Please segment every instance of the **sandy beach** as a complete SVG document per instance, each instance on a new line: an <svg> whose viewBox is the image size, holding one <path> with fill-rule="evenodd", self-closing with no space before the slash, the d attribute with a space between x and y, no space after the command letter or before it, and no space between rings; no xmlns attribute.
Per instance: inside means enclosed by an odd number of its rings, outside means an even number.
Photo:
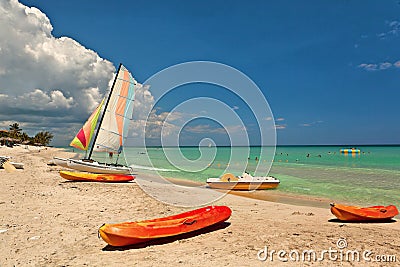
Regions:
<svg viewBox="0 0 400 267"><path fill-rule="evenodd" d="M0 266L214 266L399 266L400 258L400 225L398 221L387 223L371 223L365 224L336 222L326 203L321 203L320 207L303 206L252 199L230 194L212 204L229 206L233 213L227 223L199 232L142 245L123 248L109 247L97 234L98 228L104 223L142 220L176 214L190 209L164 204L145 194L135 182L119 184L68 182L59 176L60 167L46 165L53 156L65 157L73 155L55 148L42 149L18 147L12 148L0 147L0 155L12 156L12 161L25 163L25 168L8 174L4 169L0 169L1 188L0 201ZM302 255L304 250L316 252L316 260L306 255L302 260ZM359 253L360 259L347 257L349 252ZM393 260L396 256L396 262L378 262L375 260ZM299 203L305 204L309 200L299 199ZM300 255L296 262L296 252Z"/></svg>

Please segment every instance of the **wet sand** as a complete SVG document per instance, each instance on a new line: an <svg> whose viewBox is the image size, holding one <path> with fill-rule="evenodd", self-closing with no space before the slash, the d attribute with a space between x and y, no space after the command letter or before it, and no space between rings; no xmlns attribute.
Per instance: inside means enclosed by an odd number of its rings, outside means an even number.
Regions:
<svg viewBox="0 0 400 267"><path fill-rule="evenodd" d="M328 199L298 195L292 195L287 193L283 193L276 190L256 190L248 192L249 191L233 191L219 190L219 192L226 192L229 194L235 195L248 198L267 201L293 205L315 207L326 208L330 206L331 201ZM179 179L167 178L165 179L175 184L184 186L195 187L206 186L205 184L198 182Z"/></svg>
<svg viewBox="0 0 400 267"><path fill-rule="evenodd" d="M0 169L1 188L0 201L0 266L177 266L359 266L398 266L400 261L400 224L396 221L389 223L344 223L336 221L322 200L320 208L313 199L303 199L305 205L291 205L298 202L300 198L282 195L275 191L271 191L271 201L258 200L258 193L248 193L251 199L229 194L212 204L227 205L232 209L232 215L227 223L198 232L145 244L123 248L110 247L97 236L97 230L103 223L142 220L171 215L186 211L193 208L177 207L160 202L144 193L136 182L119 184L70 182L61 178L58 173L61 168L57 166L47 166L48 161L54 156L63 157L74 155L54 148L43 149L16 147L12 149L0 147L0 155L13 156L12 161L25 163L25 169L10 173ZM378 256L396 257L396 263L369 262L363 259L346 261L346 257L329 259L328 254L323 254L323 260L317 261L307 257L294 262L288 256L291 251L293 259L297 250L300 254L305 250L315 252L319 260L324 250L337 249L344 244L348 244L341 251L372 252L367 259L376 260ZM166 191L164 186L155 184L157 190ZM279 258L277 254L279 250L287 253ZM142 174L137 173L139 180ZM176 192L165 192L172 195Z"/></svg>

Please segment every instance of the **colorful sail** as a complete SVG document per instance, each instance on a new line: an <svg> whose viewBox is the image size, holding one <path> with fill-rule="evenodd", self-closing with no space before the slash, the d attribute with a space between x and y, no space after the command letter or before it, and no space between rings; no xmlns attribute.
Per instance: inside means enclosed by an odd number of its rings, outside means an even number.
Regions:
<svg viewBox="0 0 400 267"><path fill-rule="evenodd" d="M87 150L89 146L91 138L92 138L97 122L102 106L104 102L104 98L99 106L96 109L85 123L73 140L71 141L70 146L77 148L81 150Z"/></svg>
<svg viewBox="0 0 400 267"><path fill-rule="evenodd" d="M126 132L124 129L128 124L127 122L132 119L134 91L136 87L140 86L125 67L121 65L109 97L109 101L106 107L103 118L99 127L98 134L93 147L94 151L113 152L120 153L122 150Z"/></svg>

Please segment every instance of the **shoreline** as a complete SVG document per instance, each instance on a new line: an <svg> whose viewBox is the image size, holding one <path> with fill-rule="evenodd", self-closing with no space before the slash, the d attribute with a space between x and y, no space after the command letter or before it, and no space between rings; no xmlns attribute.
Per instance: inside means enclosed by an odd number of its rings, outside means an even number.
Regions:
<svg viewBox="0 0 400 267"><path fill-rule="evenodd" d="M224 194L224 196L218 200L223 200L227 195L244 198L252 200L265 201L265 202L281 204L308 208L319 208L326 209L330 210L330 203L338 203L346 205L356 205L348 202L335 202L331 200L326 198L297 194L293 194L285 192L280 192L275 189L257 190L250 191L230 190L221 190L208 188L204 183L184 179L174 178L161 178L161 180L166 180L166 183L170 183L176 185L186 187L205 187L210 190ZM143 174L139 172L135 176L153 177L155 175ZM394 217L395 219L400 219L400 214Z"/></svg>
<svg viewBox="0 0 400 267"><path fill-rule="evenodd" d="M292 194L284 192L280 192L274 189L268 189L266 190L243 191L227 190L218 190L216 191L224 192L229 191L226 193L233 195L253 199L291 205L315 207L324 208L328 207L333 202L327 199L316 197L311 197L306 195L296 194ZM206 184L194 181L184 179L172 178L164 178L167 180L177 185L193 187L202 186L206 185Z"/></svg>
<svg viewBox="0 0 400 267"><path fill-rule="evenodd" d="M254 199L292 205L315 207L328 208L330 207L330 203L336 202L348 205L361 205L355 201L343 200L338 200L315 195L311 195L303 194L295 192L285 192L279 191L279 186L277 189L261 190L257 190L252 192L236 191L229 191L229 194ZM191 187L201 186L205 186L207 184L201 182L195 181L181 177L177 178L173 177L166 177L162 177L174 184ZM153 173L148 170L134 169L136 175L142 175L159 176L158 172ZM71 151L69 148L61 147L63 148L55 148L68 153L73 154L72 158L73 157L80 155L79 153ZM279 173L274 173L275 176L279 176ZM400 215L395 217L400 219ZM332 146L330 145L320 145L323 146ZM281 166L276 167L280 168Z"/></svg>

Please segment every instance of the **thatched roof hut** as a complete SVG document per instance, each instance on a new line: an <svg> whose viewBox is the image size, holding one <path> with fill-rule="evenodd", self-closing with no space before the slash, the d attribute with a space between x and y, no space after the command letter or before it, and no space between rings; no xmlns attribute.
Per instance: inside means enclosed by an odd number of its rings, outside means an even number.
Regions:
<svg viewBox="0 0 400 267"><path fill-rule="evenodd" d="M0 137L0 144L2 145L11 146L11 147L16 144L19 143L17 144L21 143L21 140L19 139L8 137Z"/></svg>

